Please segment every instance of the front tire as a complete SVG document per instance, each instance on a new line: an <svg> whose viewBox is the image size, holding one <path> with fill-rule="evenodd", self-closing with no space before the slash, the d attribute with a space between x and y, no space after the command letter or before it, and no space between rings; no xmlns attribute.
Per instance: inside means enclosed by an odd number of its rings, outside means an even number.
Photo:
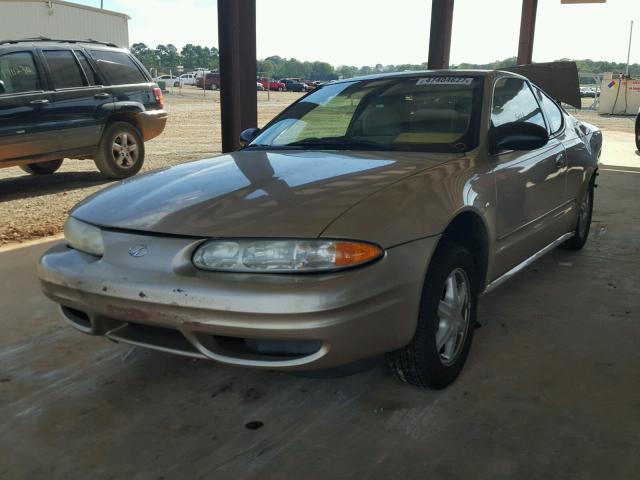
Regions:
<svg viewBox="0 0 640 480"><path fill-rule="evenodd" d="M582 198L580 203L576 228L574 232L574 236L562 244L560 247L571 250L581 250L587 242L589 234L592 217L594 197L594 181L592 180L589 185Z"/></svg>
<svg viewBox="0 0 640 480"><path fill-rule="evenodd" d="M399 379L407 383L424 388L441 389L451 384L458 376L465 362L472 343L476 320L479 288L478 275L473 257L469 250L459 244L446 244L438 249L430 265L423 288L418 320L414 337L408 345L386 355L388 364Z"/></svg>
<svg viewBox="0 0 640 480"><path fill-rule="evenodd" d="M104 175L110 178L120 179L129 177L136 174L142 167L145 157L145 148L141 133L132 124L125 122L114 122L107 127L103 135L98 148L98 152L94 160L97 167Z"/></svg>
<svg viewBox="0 0 640 480"><path fill-rule="evenodd" d="M63 163L63 159L54 160L45 162L29 164L20 166L22 170L32 175L46 175L51 174L57 171Z"/></svg>

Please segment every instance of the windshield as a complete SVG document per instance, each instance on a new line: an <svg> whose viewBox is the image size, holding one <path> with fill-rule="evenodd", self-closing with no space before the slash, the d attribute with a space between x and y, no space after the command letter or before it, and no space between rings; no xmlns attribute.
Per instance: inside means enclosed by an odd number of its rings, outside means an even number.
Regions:
<svg viewBox="0 0 640 480"><path fill-rule="evenodd" d="M294 104L277 117L251 142L247 148L309 148L339 150L393 150L439 152L464 152L477 146L479 116L481 104L482 77L432 76L390 78L329 84L315 91Z"/></svg>

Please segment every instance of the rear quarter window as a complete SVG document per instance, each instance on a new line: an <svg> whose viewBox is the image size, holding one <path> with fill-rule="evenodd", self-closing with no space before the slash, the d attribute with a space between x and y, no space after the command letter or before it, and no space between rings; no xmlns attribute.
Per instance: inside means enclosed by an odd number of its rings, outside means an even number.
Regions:
<svg viewBox="0 0 640 480"><path fill-rule="evenodd" d="M91 54L97 62L99 67L106 79L111 85L130 84L147 83L148 81L134 61L126 53L114 51L98 50L92 50Z"/></svg>

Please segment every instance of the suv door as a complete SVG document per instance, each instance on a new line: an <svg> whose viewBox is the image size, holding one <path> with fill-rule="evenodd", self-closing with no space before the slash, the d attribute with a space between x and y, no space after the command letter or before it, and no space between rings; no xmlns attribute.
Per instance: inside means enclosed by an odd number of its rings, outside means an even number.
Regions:
<svg viewBox="0 0 640 480"><path fill-rule="evenodd" d="M33 51L26 49L0 51L0 79L3 83L3 87L0 91L0 162L15 164L28 163L23 160L33 160L53 154L59 150L58 136L53 116L54 110L50 93L46 92L46 87L42 70Z"/></svg>
<svg viewBox="0 0 640 480"><path fill-rule="evenodd" d="M497 236L496 273L500 275L517 265L567 232L566 223L568 216L565 186L567 167L564 147L557 137L552 137L544 147L531 151L504 151L489 157L494 163L493 173L495 178L497 195L496 228ZM543 113L527 81L517 78L508 77L498 79L494 86L491 116L491 125L495 127L511 122L526 122L536 124L548 129Z"/></svg>
<svg viewBox="0 0 640 480"><path fill-rule="evenodd" d="M55 113L59 128L61 149L68 155L90 156L99 143L106 115L105 106L113 102L111 94L107 91L82 50L60 47L53 47L41 50L53 90L52 94L56 107Z"/></svg>

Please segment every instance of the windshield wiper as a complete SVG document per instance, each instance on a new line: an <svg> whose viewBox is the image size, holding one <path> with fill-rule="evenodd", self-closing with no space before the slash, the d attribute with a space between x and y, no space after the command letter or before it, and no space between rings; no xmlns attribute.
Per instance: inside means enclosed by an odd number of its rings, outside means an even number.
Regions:
<svg viewBox="0 0 640 480"><path fill-rule="evenodd" d="M284 146L291 147L310 147L332 149L351 149L374 150L394 150L390 145L383 145L373 142L342 137L335 137L321 138L311 137L287 144Z"/></svg>

